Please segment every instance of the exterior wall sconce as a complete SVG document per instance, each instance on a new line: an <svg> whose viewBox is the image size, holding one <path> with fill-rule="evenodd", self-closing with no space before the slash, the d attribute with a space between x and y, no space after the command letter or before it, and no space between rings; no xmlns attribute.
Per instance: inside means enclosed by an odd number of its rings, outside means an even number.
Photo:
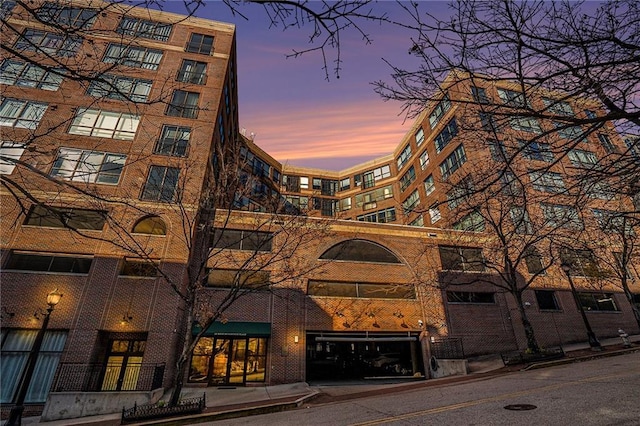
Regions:
<svg viewBox="0 0 640 426"><path fill-rule="evenodd" d="M120 325L125 325L129 323L133 320L133 316L128 312L126 312L123 316L120 322L122 324Z"/></svg>
<svg viewBox="0 0 640 426"><path fill-rule="evenodd" d="M297 343L295 344L299 343L299 337L298 335L294 335L294 343Z"/></svg>

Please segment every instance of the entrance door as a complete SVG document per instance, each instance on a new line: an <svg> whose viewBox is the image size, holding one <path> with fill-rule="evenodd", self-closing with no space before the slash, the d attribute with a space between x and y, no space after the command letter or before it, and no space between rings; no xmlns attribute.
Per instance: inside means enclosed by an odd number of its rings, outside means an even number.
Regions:
<svg viewBox="0 0 640 426"><path fill-rule="evenodd" d="M216 339L214 345L214 352L210 384L216 385L225 384L245 384L245 375L247 360L247 338L231 338L225 339Z"/></svg>
<svg viewBox="0 0 640 426"><path fill-rule="evenodd" d="M142 362L145 344L145 340L110 340L104 371L101 390L106 391L135 390L136 388Z"/></svg>

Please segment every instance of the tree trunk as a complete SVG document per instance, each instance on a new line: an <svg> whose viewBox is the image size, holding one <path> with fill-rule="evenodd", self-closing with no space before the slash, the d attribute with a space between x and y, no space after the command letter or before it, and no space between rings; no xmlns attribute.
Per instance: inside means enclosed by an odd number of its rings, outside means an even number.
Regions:
<svg viewBox="0 0 640 426"><path fill-rule="evenodd" d="M623 278L622 283L623 290L627 299L629 302L634 316L639 329L640 331L640 310L634 302L634 295L629 288L627 280Z"/></svg>
<svg viewBox="0 0 640 426"><path fill-rule="evenodd" d="M524 330L527 342L527 352L532 353L540 353L540 348L536 339L534 330L527 316L525 308L523 303L522 296L521 292L516 292L513 294L516 301Z"/></svg>
<svg viewBox="0 0 640 426"><path fill-rule="evenodd" d="M185 320L182 329L184 333L182 349L179 356L176 360L174 378L174 388L169 401L169 406L176 406L179 402L182 389L184 385L184 379L186 368L186 364L190 355L193 338L192 333L193 315L193 311L195 303L195 292L191 291L189 293L189 299L186 303L185 310Z"/></svg>

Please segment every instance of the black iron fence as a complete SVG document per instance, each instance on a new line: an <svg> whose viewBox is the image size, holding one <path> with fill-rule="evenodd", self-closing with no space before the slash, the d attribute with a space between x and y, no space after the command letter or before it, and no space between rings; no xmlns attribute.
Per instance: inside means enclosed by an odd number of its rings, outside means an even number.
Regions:
<svg viewBox="0 0 640 426"><path fill-rule="evenodd" d="M173 416L202 413L206 405L206 392L202 397L198 397L181 400L176 406L169 406L161 403L139 405L135 404L132 408L127 409L123 407L121 418L121 424L133 423L143 421L170 417Z"/></svg>
<svg viewBox="0 0 640 426"><path fill-rule="evenodd" d="M432 356L438 359L463 359L465 358L462 338L450 337L432 337L429 342L431 355Z"/></svg>
<svg viewBox="0 0 640 426"><path fill-rule="evenodd" d="M73 363L60 363L52 387L52 392L89 392L112 391L148 391L162 387L165 365L164 363L130 363L125 366L116 365Z"/></svg>

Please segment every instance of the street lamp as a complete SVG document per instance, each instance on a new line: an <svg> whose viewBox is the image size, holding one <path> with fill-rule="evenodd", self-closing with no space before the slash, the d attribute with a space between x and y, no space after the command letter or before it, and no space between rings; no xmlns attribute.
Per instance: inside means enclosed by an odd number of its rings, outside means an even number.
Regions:
<svg viewBox="0 0 640 426"><path fill-rule="evenodd" d="M34 343L28 357L25 368L20 381L14 407L12 407L6 426L20 425L24 408L24 401L31 381L43 340L48 324L50 316L55 307L59 302L63 295L56 289L47 295L46 299L48 307L43 314L44 316L41 328L36 336Z"/></svg>
<svg viewBox="0 0 640 426"><path fill-rule="evenodd" d="M580 301L571 276L571 266L566 263L562 263L561 268L567 276L571 289L572 294L577 305L583 320L585 327L587 331L587 335L589 344L592 350L597 351L602 350L602 347L591 327L581 302Z"/></svg>

